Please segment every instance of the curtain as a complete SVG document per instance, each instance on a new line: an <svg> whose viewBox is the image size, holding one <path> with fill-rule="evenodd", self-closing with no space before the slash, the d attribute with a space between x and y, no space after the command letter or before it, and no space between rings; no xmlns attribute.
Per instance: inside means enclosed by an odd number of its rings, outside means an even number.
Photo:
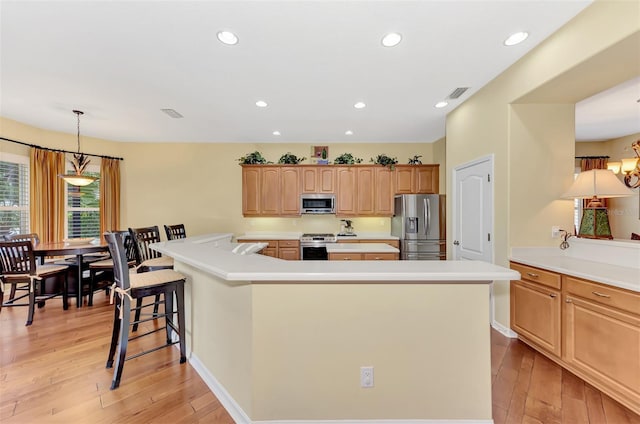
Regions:
<svg viewBox="0 0 640 424"><path fill-rule="evenodd" d="M30 222L31 232L38 234L41 242L59 241L64 238L65 182L58 176L65 173L65 155L61 152L55 152L37 148L32 148L30 152Z"/></svg>
<svg viewBox="0 0 640 424"><path fill-rule="evenodd" d="M120 229L120 160L104 158L101 160L100 181L100 233L102 234L106 231L115 231Z"/></svg>

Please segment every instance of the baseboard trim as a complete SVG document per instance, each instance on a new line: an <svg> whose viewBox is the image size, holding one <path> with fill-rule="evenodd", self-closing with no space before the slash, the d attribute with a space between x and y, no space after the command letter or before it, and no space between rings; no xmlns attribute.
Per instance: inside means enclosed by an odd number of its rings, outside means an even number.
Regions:
<svg viewBox="0 0 640 424"><path fill-rule="evenodd" d="M491 324L492 328L509 338L516 338L519 336L514 331L509 328L506 327L494 320Z"/></svg>
<svg viewBox="0 0 640 424"><path fill-rule="evenodd" d="M252 424L252 421L240 406L214 376L209 371L194 353L192 352L189 359L189 362L223 406L236 423L237 424Z"/></svg>
<svg viewBox="0 0 640 424"><path fill-rule="evenodd" d="M194 369L207 385L237 424L495 424L492 419L485 420L445 419L377 419L361 420L357 419L351 420L260 420L252 421L226 390L208 370L195 354L191 353L189 362Z"/></svg>

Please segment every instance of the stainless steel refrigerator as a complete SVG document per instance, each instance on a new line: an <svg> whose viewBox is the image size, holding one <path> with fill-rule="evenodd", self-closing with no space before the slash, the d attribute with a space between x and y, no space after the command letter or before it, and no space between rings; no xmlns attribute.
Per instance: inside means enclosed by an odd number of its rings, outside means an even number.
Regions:
<svg viewBox="0 0 640 424"><path fill-rule="evenodd" d="M434 194L406 194L394 196L394 213L391 223L391 234L400 238L400 259L405 260L446 260L446 251L445 196Z"/></svg>

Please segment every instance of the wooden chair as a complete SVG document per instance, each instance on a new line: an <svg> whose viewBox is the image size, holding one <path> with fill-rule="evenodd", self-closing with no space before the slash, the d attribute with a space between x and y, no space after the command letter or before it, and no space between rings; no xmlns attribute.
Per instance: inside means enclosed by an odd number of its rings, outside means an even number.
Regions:
<svg viewBox="0 0 640 424"><path fill-rule="evenodd" d="M106 366L112 369L116 350L117 354L111 389L115 389L119 386L125 361L160 349L178 343L180 348L180 363L186 362L184 290L185 277L170 269L165 269L140 273L130 273L122 235L117 233L106 233L105 237L114 263L114 277L115 287L111 295L116 297L114 312L114 320L111 344ZM129 327L144 322L158 318L165 318L166 343L160 346L134 354L127 358L126 354L129 341L163 330L162 328L152 330L129 339ZM163 314L155 314L151 318L139 319L138 314L138 307L132 308L131 301L150 296L158 296L164 294L165 302L165 309ZM136 319L131 323L131 310L136 310ZM177 333L179 340L172 340L172 331ZM176 297L176 308L175 312L173 299L174 293ZM177 326L174 320L174 314L177 314Z"/></svg>
<svg viewBox="0 0 640 424"><path fill-rule="evenodd" d="M180 239L186 238L186 233L185 229L184 224L178 224L176 225L164 225L165 233L166 231L167 240L171 240Z"/></svg>
<svg viewBox="0 0 640 424"><path fill-rule="evenodd" d="M0 290L0 308L18 306L28 306L28 314L26 325L32 325L36 303L44 307L44 301L61 294L63 299L63 309L68 310L67 283L67 266L51 264L37 265L31 241L5 241L0 243L0 263L2 271ZM63 282L62 292L46 295L44 293L44 283L48 278L62 278ZM25 291L28 293L4 301L4 289L5 285L11 285L11 291L15 296L16 289ZM29 298L27 303L16 303L25 298Z"/></svg>
<svg viewBox="0 0 640 424"><path fill-rule="evenodd" d="M133 244L136 261L136 269L138 273L146 272L165 269L173 269L173 258L161 256L161 253L154 250L148 246L152 243L160 242L161 238L158 226L151 227L129 228ZM139 299L136 307L136 322L140 317L140 313L142 309L142 299ZM160 301L160 295L157 295L153 308L154 314L157 314ZM134 324L133 331L137 331L137 324ZM151 306L151 304L143 306Z"/></svg>
<svg viewBox="0 0 640 424"><path fill-rule="evenodd" d="M11 234L3 236L4 240L9 241L30 241L33 247L34 246L39 243L39 238L38 234L34 233L27 233L23 234ZM18 284L12 284L10 289L9 300L14 299L15 297L16 291L18 288ZM21 288L24 289L24 287Z"/></svg>
<svg viewBox="0 0 640 424"><path fill-rule="evenodd" d="M88 306L93 306L93 300L94 292L99 289L98 284L101 282L105 281L109 283L109 285L102 287L108 291L113 280L113 273L114 263L112 258L101 260L89 264L90 278L90 284L88 296ZM119 234L123 237L123 241L129 268L136 266L136 258L133 243L129 231L115 231L113 232Z"/></svg>

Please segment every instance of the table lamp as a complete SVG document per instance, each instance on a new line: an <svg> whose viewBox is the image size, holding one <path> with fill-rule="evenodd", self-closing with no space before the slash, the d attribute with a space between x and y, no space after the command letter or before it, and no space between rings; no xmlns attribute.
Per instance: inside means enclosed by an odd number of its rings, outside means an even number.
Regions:
<svg viewBox="0 0 640 424"><path fill-rule="evenodd" d="M611 170L605 169L595 169L579 173L571 188L561 197L568 198L590 199L589 204L583 209L583 213L578 234L579 237L601 239L612 239L607 209L599 199L617 197L625 197L633 195L633 192L620 181Z"/></svg>

